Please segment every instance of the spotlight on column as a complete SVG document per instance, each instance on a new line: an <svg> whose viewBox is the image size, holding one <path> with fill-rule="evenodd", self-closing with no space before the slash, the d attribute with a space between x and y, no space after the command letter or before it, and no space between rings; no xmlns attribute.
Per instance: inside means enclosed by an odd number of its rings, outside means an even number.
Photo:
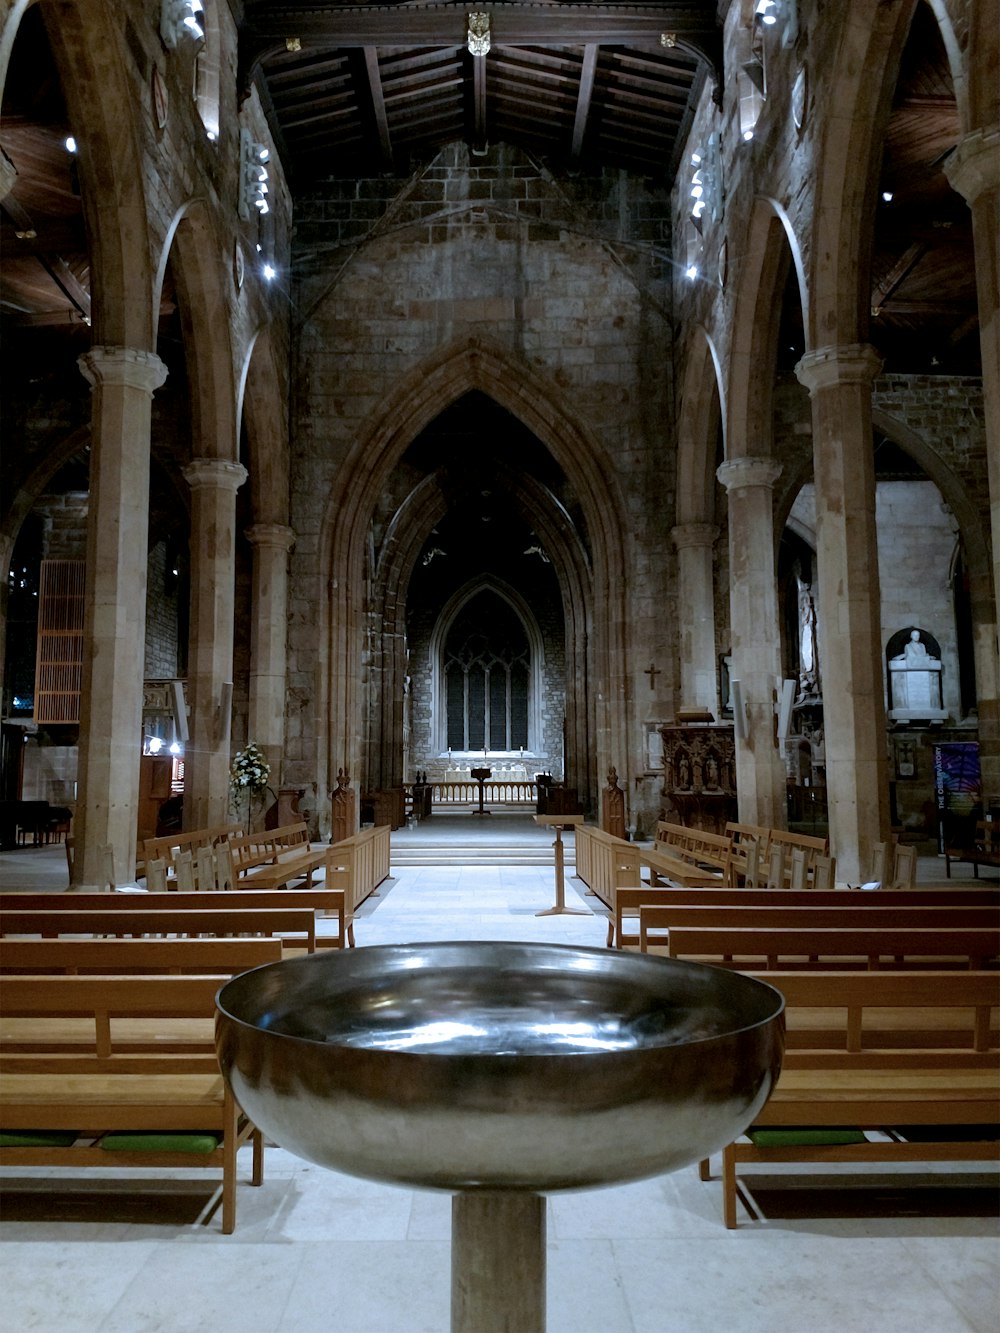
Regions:
<svg viewBox="0 0 1000 1333"><path fill-rule="evenodd" d="M780 695L777 708L777 739L782 742L789 736L791 728L792 710L794 703L796 687L796 680L788 679L782 682Z"/></svg>
<svg viewBox="0 0 1000 1333"><path fill-rule="evenodd" d="M185 742L189 739L189 733L186 702L183 681L175 680L170 683L173 697L173 705L175 733L179 740Z"/></svg>
<svg viewBox="0 0 1000 1333"><path fill-rule="evenodd" d="M734 733L737 739L745 741L748 737L748 721L747 706L742 694L741 681L733 679L730 686L734 725Z"/></svg>

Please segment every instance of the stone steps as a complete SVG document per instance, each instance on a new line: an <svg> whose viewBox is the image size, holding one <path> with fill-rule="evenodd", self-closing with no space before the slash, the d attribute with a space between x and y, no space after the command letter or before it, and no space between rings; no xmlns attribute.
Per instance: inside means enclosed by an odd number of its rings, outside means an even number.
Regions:
<svg viewBox="0 0 1000 1333"><path fill-rule="evenodd" d="M495 866L553 866L553 854L550 846L526 845L497 845L493 846L469 845L449 842L436 845L423 845L407 848L396 846L391 847L391 866L396 867L416 867L442 865ZM569 848L564 858L567 869L575 865L573 850Z"/></svg>

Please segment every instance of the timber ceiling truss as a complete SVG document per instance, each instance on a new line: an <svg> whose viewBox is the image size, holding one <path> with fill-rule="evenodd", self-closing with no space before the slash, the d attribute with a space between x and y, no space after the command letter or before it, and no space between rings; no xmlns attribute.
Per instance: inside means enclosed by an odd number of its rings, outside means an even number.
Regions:
<svg viewBox="0 0 1000 1333"><path fill-rule="evenodd" d="M568 166L609 165L670 182L677 156L706 77L721 85L722 40L714 1L634 5L505 0L480 7L451 0L383 5L286 4L247 0L240 36L241 87L258 89L284 162L296 185L320 172L405 168L411 157L426 158L446 143L464 138L476 152L499 140L513 141Z"/></svg>

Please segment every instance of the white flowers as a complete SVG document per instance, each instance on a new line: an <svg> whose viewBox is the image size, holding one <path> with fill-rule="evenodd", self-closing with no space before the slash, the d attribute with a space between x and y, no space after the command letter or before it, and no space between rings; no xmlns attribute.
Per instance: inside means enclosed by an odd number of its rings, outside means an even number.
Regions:
<svg viewBox="0 0 1000 1333"><path fill-rule="evenodd" d="M262 750L252 741L248 741L247 746L233 757L230 769L230 783L234 796L246 790L253 794L266 788L270 772L270 766Z"/></svg>

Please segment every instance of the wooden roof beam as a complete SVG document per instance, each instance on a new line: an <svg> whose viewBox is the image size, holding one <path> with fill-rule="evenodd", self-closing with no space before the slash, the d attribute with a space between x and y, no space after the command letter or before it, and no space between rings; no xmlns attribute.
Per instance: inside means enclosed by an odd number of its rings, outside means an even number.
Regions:
<svg viewBox="0 0 1000 1333"><path fill-rule="evenodd" d="M571 160L577 161L581 155L590 109L599 48L598 44L588 44L584 49L571 149Z"/></svg>
<svg viewBox="0 0 1000 1333"><path fill-rule="evenodd" d="M386 164L391 164L393 159L392 144L390 135L383 87L379 67L377 49L367 45L364 49L364 62L372 108L383 158Z"/></svg>

